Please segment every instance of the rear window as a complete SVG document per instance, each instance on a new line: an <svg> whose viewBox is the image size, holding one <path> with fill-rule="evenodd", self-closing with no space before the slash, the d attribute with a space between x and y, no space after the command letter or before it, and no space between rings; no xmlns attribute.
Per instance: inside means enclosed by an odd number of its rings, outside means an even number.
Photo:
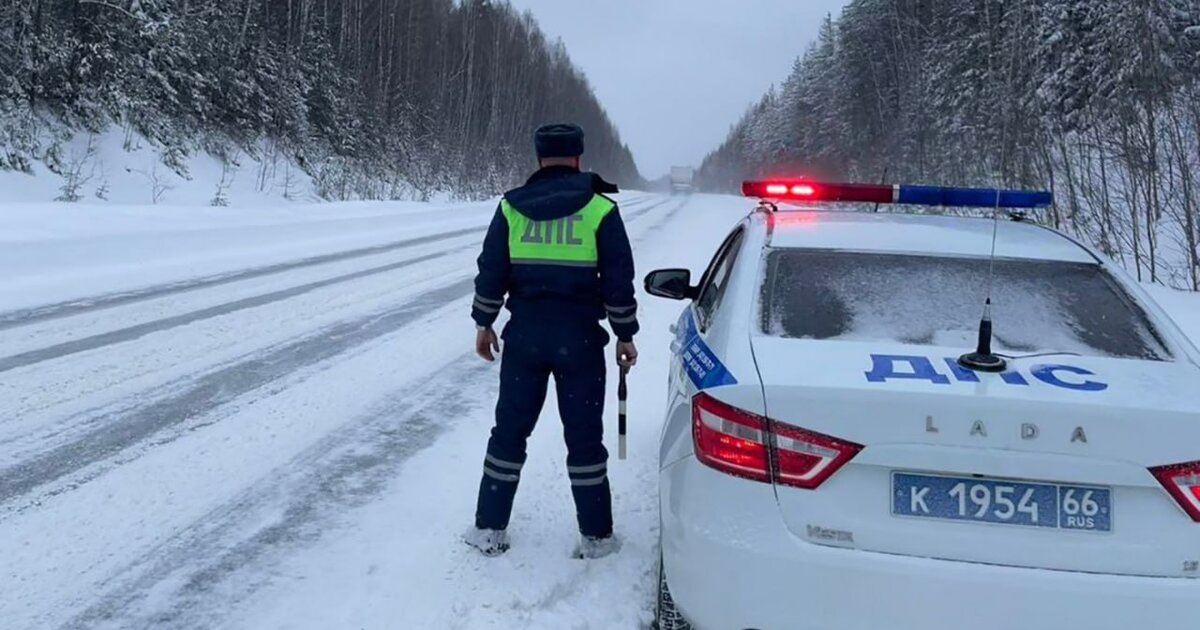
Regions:
<svg viewBox="0 0 1200 630"><path fill-rule="evenodd" d="M974 348L988 280L989 260L982 259L777 248L768 253L761 312L763 331L772 336L810 339L876 341L969 348ZM997 259L992 291L995 352L1013 354L1068 352L1094 356L1164 360L1170 356L1146 315L1098 265L1066 262Z"/></svg>

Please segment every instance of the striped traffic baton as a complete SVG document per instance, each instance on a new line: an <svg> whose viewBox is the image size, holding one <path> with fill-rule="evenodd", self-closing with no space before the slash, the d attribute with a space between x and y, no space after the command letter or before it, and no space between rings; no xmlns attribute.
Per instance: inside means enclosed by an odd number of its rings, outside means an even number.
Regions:
<svg viewBox="0 0 1200 630"><path fill-rule="evenodd" d="M618 390L618 436L619 440L618 449L618 456L621 461L626 459L627 412L627 393L626 376L629 368L622 366L620 372Z"/></svg>

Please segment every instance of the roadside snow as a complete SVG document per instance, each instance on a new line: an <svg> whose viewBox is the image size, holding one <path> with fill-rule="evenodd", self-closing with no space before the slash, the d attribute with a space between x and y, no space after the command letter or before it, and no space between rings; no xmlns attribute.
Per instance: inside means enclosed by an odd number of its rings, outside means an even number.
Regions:
<svg viewBox="0 0 1200 630"><path fill-rule="evenodd" d="M315 201L312 179L296 164L265 143L255 148L256 157L237 149L226 161L202 151L180 160L185 172L181 175L164 164L160 147L132 129L113 126L99 133L79 132L62 144L60 173L53 173L42 160L33 163L32 174L0 170L0 203L48 202L58 200L71 193L81 202L95 204L187 204L206 207L219 198L230 205L279 204L291 200L303 202Z"/></svg>

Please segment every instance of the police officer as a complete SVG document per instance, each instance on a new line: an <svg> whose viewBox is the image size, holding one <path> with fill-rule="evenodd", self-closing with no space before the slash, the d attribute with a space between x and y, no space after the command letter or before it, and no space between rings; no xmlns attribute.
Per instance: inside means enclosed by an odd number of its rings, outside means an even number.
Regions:
<svg viewBox="0 0 1200 630"><path fill-rule="evenodd" d="M487 556L502 554L509 546L506 530L526 454L526 445L541 412L547 392L549 376L553 375L568 454L566 461L581 535L576 557L595 558L614 552L611 494L606 471L607 452L602 442L606 371L604 349L610 338L598 322L606 317L617 339L617 360L626 370L636 363L637 351L632 339L638 331L633 281L635 273L631 246L616 203L602 193L616 191L616 187L580 169L585 133L574 124L553 124L537 129L534 140L540 167L523 186L505 194L487 232L480 257L472 316L477 325L476 352L489 362L501 347L492 326L503 306L512 314L501 335L505 342L500 374L500 392L479 491L475 525L465 540Z"/></svg>

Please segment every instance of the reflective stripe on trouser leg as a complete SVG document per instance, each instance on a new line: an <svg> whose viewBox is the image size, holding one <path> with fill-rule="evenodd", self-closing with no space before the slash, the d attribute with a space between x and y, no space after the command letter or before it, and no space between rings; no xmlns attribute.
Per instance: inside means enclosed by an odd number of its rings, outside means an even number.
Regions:
<svg viewBox="0 0 1200 630"><path fill-rule="evenodd" d="M577 518L581 534L592 537L601 538L611 535L613 527L610 485L607 476L603 475L581 479L571 478L571 488L577 512Z"/></svg>
<svg viewBox="0 0 1200 630"><path fill-rule="evenodd" d="M515 483L519 482L520 471L523 467L523 463L510 462L498 458L489 453L485 457L484 469L483 471L484 475L498 481L505 481Z"/></svg>
<svg viewBox="0 0 1200 630"><path fill-rule="evenodd" d="M485 476L498 481L504 481L514 483L518 483L520 478L518 474L511 474L498 472L485 464L483 469L483 473Z"/></svg>
<svg viewBox="0 0 1200 630"><path fill-rule="evenodd" d="M550 371L539 358L537 348L511 336L501 359L500 393L496 408L496 421L488 444L479 491L475 526L487 529L507 529L521 469L526 459L526 442L536 423L545 399Z"/></svg>
<svg viewBox="0 0 1200 630"><path fill-rule="evenodd" d="M583 334L565 343L568 353L555 353L554 371L560 415L563 421L564 435L568 450L567 466L581 533L586 536L605 537L612 533L611 493L607 476L607 464L608 454L603 443L603 418L606 376L604 346L606 338L597 324L593 324L598 334Z"/></svg>
<svg viewBox="0 0 1200 630"><path fill-rule="evenodd" d="M588 466L568 466L568 474L570 478L572 486L580 487L595 486L599 485L607 480L607 467L606 463L602 463Z"/></svg>

